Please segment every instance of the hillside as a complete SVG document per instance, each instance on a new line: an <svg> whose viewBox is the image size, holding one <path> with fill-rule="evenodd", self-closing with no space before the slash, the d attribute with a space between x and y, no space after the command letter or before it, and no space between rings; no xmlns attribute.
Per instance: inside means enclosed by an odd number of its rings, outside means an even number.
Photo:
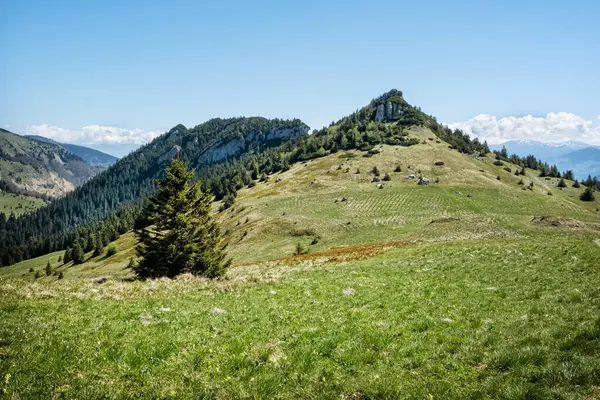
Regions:
<svg viewBox="0 0 600 400"><path fill-rule="evenodd" d="M5 215L3 216L8 219L12 213L17 217L23 214L32 212L42 207L46 204L45 201L39 198L13 193L0 190L0 213Z"/></svg>
<svg viewBox="0 0 600 400"><path fill-rule="evenodd" d="M557 187L558 179L538 177L538 171L526 169L525 176L514 176L515 164L494 165L495 159L456 152L423 125L406 129L407 138L419 142L411 146L379 144L369 151L347 150L300 162L240 190L232 207L219 211L222 201L214 204L214 212L223 227L235 264L223 280L211 281L186 275L174 280L129 281L132 272L126 268L136 242L131 232L118 237L116 255L93 257L89 252L83 265L59 262L60 251L0 269L0 314L3 318L0 373L11 373L10 393L23 397L57 396L97 398L101 397L188 398L201 394L214 398L367 398L464 399L594 398L598 396L600 273L597 259L600 243L600 199L590 204L577 199L583 189ZM373 166L392 180L373 182ZM418 185L409 175L428 177L430 185ZM308 249L308 254L293 256L298 242ZM53 269L47 277L43 270L49 261Z"/></svg>
<svg viewBox="0 0 600 400"><path fill-rule="evenodd" d="M100 151L88 147L65 143L60 143L46 137L35 135L26 135L25 137L35 140L59 145L63 147L73 154L80 158L87 163L94 166L108 167L118 161L118 158Z"/></svg>
<svg viewBox="0 0 600 400"><path fill-rule="evenodd" d="M600 198L593 202L583 202L578 199L584 188L573 188L568 180L567 188L558 188L558 178L539 177L538 171L526 169L526 176L515 176L514 171L521 168L507 162L498 167L493 157L474 157L449 149L447 144L436 139L430 130L423 127L414 127L408 130L410 138L418 139L420 143L409 147L386 145L378 146L374 155L354 150L341 152L292 165L289 170L271 175L267 180L240 190L233 207L220 211L223 201L215 203L214 210L224 232L235 266L289 258L294 254L298 242L311 251L307 257L328 257L328 252L340 246L359 247L366 244L381 244L382 248L395 247L396 243L478 241L496 239L520 240L547 231L549 227L574 225L579 230L600 231ZM79 267L68 267L76 275L83 271L93 272L92 275L110 275L123 269L134 252L135 242L129 233L118 243L119 255L105 262L100 269L95 259ZM33 260L3 269L6 274L14 268L15 275L25 272L23 266L44 267L47 258L41 257L37 262ZM416 179L406 178L412 175L430 179L430 185L419 185ZM381 182L371 182L376 178L372 171L375 166L379 170ZM551 217L559 220L544 220L539 217ZM382 180L387 173L392 180Z"/></svg>
<svg viewBox="0 0 600 400"><path fill-rule="evenodd" d="M41 142L17 135L3 129L0 132L0 180L3 184L3 188L15 193L26 194L41 197L53 198L61 196L73 190L76 186L84 183L97 173L98 169L87 164L81 159L59 145Z"/></svg>
<svg viewBox="0 0 600 400"><path fill-rule="evenodd" d="M307 136L308 127L299 120L290 121L250 118L214 119L190 129L179 125L141 149L122 159L106 171L84 185L71 195L57 201L33 214L6 224L2 233L2 258L5 265L71 246L75 239L88 243L95 241L97 236L116 237L132 228L139 208L145 196L153 191L155 178L160 177L167 162L177 155L187 160L196 171L204 189L212 192L217 200L223 200L223 209L236 203L236 197L250 187L266 179L270 175L284 173L298 167L299 163L358 150L366 157L376 157L380 152L378 145L394 146L399 152L405 149L427 149L426 153L414 158L413 163L419 161L421 170L427 172L434 162L427 157L431 151L444 150L439 156L466 158L471 161L489 157L487 144L471 139L459 130L453 131L437 123L435 119L406 102L401 91L393 90L373 100L365 107L329 126ZM539 168L541 164L538 160L511 158L520 167ZM431 172L448 171L452 174L472 169L458 162L453 168L435 168ZM500 169L498 176L504 174L509 182L519 180L513 174L518 166L512 166L511 174ZM483 169L472 174L471 180L489 181L489 176L482 175ZM529 191L544 195L547 185L543 182L539 189ZM348 234L350 227L346 226L339 234ZM419 174L419 169L410 171Z"/></svg>
<svg viewBox="0 0 600 400"><path fill-rule="evenodd" d="M240 155L260 154L271 148L304 136L308 133L308 127L298 119L289 121L255 117L247 118L213 119L190 129L179 125L127 156L74 191L32 214L8 223L0 229L0 253L4 265L67 247L77 238L86 238L100 234L111 238L132 228L136 211L144 197L154 189L155 179L161 176L165 165L176 156L185 158L198 168L219 163L224 166ZM216 180L214 185L228 192L234 190L235 181ZM53 146L53 145L22 138L40 146Z"/></svg>

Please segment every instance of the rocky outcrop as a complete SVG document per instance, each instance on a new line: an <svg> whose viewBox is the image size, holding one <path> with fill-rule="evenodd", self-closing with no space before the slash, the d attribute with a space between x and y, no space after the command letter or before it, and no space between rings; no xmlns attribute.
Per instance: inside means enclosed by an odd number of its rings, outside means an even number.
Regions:
<svg viewBox="0 0 600 400"><path fill-rule="evenodd" d="M211 164L222 161L226 159L234 156L250 148L265 144L268 145L274 145L301 137L308 134L309 127L305 126L300 128L272 128L266 134L260 131L251 132L244 138L239 137L218 143L204 152L197 160L197 165L207 164Z"/></svg>
<svg viewBox="0 0 600 400"><path fill-rule="evenodd" d="M164 162L173 160L181 150L181 147L178 145L174 145L172 148L159 157L158 162L158 163L162 163Z"/></svg>
<svg viewBox="0 0 600 400"><path fill-rule="evenodd" d="M386 122L394 120L400 118L404 115L406 108L403 104L398 103L390 101L386 101L386 102L378 105L376 111L374 122Z"/></svg>
<svg viewBox="0 0 600 400"><path fill-rule="evenodd" d="M234 139L207 150L199 157L198 162L200 164L211 164L228 158L232 156L237 154L246 148L245 141L239 137L238 139Z"/></svg>

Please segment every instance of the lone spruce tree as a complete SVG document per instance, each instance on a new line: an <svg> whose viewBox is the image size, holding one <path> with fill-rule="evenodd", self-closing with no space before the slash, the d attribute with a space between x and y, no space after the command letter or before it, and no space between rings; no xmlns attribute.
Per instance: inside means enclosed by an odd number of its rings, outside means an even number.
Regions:
<svg viewBox="0 0 600 400"><path fill-rule="evenodd" d="M136 251L140 258L133 268L139 278L173 277L182 273L188 273L214 278L220 276L230 264L230 260L226 259L225 246L221 246L221 236L218 226L210 215L212 198L209 194L202 191L198 183L192 182L193 171L187 171L187 165L183 160L175 159L167 169L165 178L159 181L159 192L149 200L143 211L141 220L146 226L134 230L139 242Z"/></svg>

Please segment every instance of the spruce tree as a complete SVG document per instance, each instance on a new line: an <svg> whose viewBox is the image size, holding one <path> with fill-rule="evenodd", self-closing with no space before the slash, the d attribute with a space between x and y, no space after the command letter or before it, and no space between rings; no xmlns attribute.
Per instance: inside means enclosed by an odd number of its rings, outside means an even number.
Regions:
<svg viewBox="0 0 600 400"><path fill-rule="evenodd" d="M46 266L45 268L45 272L46 276L50 276L51 275L53 271L51 266L50 261L48 261Z"/></svg>
<svg viewBox="0 0 600 400"><path fill-rule="evenodd" d="M190 273L214 278L222 274L231 262L226 259L225 246L221 246L221 236L218 226L211 216L212 195L202 191L199 184L192 181L193 171L187 171L187 164L182 160L176 158L166 170L166 177L158 181L159 187L158 193L149 200L142 213L142 220L147 221L146 227L136 229L135 233L138 239L137 254L140 258L138 263L134 267L134 271L139 278L173 277L182 273Z"/></svg>
<svg viewBox="0 0 600 400"><path fill-rule="evenodd" d="M72 261L72 250L71 248L67 248L64 254L63 259L63 263L66 264Z"/></svg>
<svg viewBox="0 0 600 400"><path fill-rule="evenodd" d="M74 265L80 264L84 262L85 255L79 241L76 241L73 247L71 255L72 260Z"/></svg>
<svg viewBox="0 0 600 400"><path fill-rule="evenodd" d="M94 248L93 257L99 256L103 254L104 250L104 247L102 239L99 237L97 237L96 240L96 244Z"/></svg>
<svg viewBox="0 0 600 400"><path fill-rule="evenodd" d="M590 202L595 200L595 199L592 188L591 187L587 187L580 197L580 200L584 201L588 201Z"/></svg>

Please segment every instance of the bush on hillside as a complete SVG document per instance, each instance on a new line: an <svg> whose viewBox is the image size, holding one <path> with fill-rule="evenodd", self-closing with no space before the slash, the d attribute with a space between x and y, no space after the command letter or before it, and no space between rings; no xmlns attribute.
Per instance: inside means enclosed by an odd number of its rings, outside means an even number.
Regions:
<svg viewBox="0 0 600 400"><path fill-rule="evenodd" d="M444 164L444 162L442 161L438 161L433 164L436 166L443 166Z"/></svg>
<svg viewBox="0 0 600 400"><path fill-rule="evenodd" d="M493 165L498 166L502 166L505 164L501 161L497 160L493 162Z"/></svg>
<svg viewBox="0 0 600 400"><path fill-rule="evenodd" d="M559 181L557 186L560 188L566 188L567 186L567 185L564 179L561 178L560 181Z"/></svg>
<svg viewBox="0 0 600 400"><path fill-rule="evenodd" d="M400 165L397 165L394 170L394 172L401 172L402 170Z"/></svg>
<svg viewBox="0 0 600 400"><path fill-rule="evenodd" d="M110 257L116 254L118 250L117 249L116 245L113 243L111 243L108 247L106 256L109 257Z"/></svg>
<svg viewBox="0 0 600 400"><path fill-rule="evenodd" d="M307 247L302 244L303 243L298 242L296 245L296 247L294 255L299 255L308 254L309 250Z"/></svg>
<svg viewBox="0 0 600 400"><path fill-rule="evenodd" d="M391 181L391 176L387 173L386 173L383 178L383 181Z"/></svg>
<svg viewBox="0 0 600 400"><path fill-rule="evenodd" d="M594 197L593 191L591 187L587 187L581 195L580 198L580 200L590 202L595 200L595 195Z"/></svg>

